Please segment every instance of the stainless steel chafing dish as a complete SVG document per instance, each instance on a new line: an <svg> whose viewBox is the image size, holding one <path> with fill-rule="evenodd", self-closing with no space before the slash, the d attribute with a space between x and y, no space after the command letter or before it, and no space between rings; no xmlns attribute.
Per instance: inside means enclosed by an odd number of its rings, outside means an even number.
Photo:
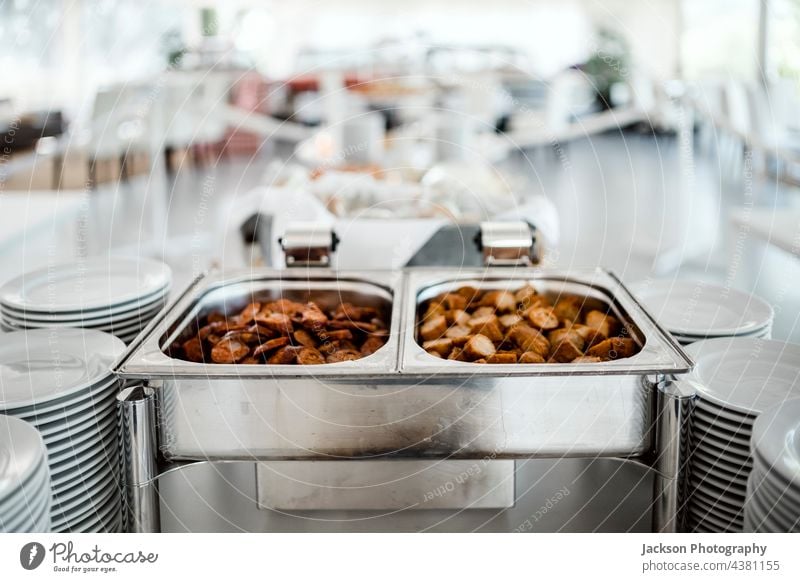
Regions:
<svg viewBox="0 0 800 582"><path fill-rule="evenodd" d="M672 339L649 317L614 276L600 270L583 274L517 269L510 272L412 269L402 273L347 273L313 269L300 272L268 271L231 276L215 275L199 279L131 349L117 370L122 377L143 379L158 390L161 452L169 459L319 459L388 456L469 457L490 455L500 458L537 456L641 455L651 446L652 384L665 375L687 371L692 364ZM626 360L589 364L505 365L484 366L436 359L424 352L414 338L418 303L448 288L466 284L486 288L513 288L530 281L545 293L573 292L606 302L642 346L641 352ZM391 315L389 342L375 354L357 361L317 366L246 366L196 363L173 359L166 354L171 343L194 328L198 316L213 309L232 312L255 298L305 298L310 292L319 301L355 300L385 308Z"/></svg>
<svg viewBox="0 0 800 582"><path fill-rule="evenodd" d="M674 529L677 512L683 396L674 392L669 376L688 371L693 365L676 342L656 324L613 274L600 270L580 273L552 271L526 267L465 270L415 268L397 272L341 272L325 269L263 270L231 275L215 274L198 278L130 347L116 369L123 378L143 381L154 391L159 459L166 462L205 460L251 460L255 461L418 458L427 459L507 459L554 456L562 457L613 456L637 459L656 469L656 529ZM607 363L482 365L436 359L425 352L414 338L419 304L445 290L465 285L488 289L515 289L528 282L547 294L573 293L607 305L642 348L634 357ZM390 337L385 346L370 356L354 361L314 366L234 365L195 363L171 358L168 347L196 329L198 318L212 310L233 313L251 300L284 297L306 301L311 293L317 302L348 301L378 307L390 317ZM155 496L143 494L140 489L154 486L152 480L139 478L128 468L129 486L141 522ZM137 467L137 441L149 440L133 430L127 438L133 442L133 467ZM153 472L152 463L139 473Z"/></svg>

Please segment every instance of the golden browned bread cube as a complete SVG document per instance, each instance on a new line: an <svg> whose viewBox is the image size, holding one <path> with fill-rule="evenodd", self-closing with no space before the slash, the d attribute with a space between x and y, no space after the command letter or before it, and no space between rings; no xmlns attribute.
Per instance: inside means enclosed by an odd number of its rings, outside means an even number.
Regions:
<svg viewBox="0 0 800 582"><path fill-rule="evenodd" d="M446 312L445 314L447 321L449 325L458 325L467 326L471 318L469 314L465 311L461 309L454 309Z"/></svg>
<svg viewBox="0 0 800 582"><path fill-rule="evenodd" d="M525 324L518 324L511 329L509 333L510 339L521 349L526 352L532 351L544 357L548 355L550 348L549 341L538 331Z"/></svg>
<svg viewBox="0 0 800 582"><path fill-rule="evenodd" d="M501 325L504 329L509 329L515 325L523 321L523 317L516 313L510 313L502 315L498 318Z"/></svg>
<svg viewBox="0 0 800 582"><path fill-rule="evenodd" d="M535 328L546 331L559 327L559 319L550 307L533 307L524 312L527 319Z"/></svg>
<svg viewBox="0 0 800 582"><path fill-rule="evenodd" d="M497 311L502 313L515 310L516 306L516 302L513 294L510 291L496 290L485 293L481 300L481 306L493 307Z"/></svg>
<svg viewBox="0 0 800 582"><path fill-rule="evenodd" d="M601 358L594 356L581 356L574 359L571 363L595 363L602 362Z"/></svg>
<svg viewBox="0 0 800 582"><path fill-rule="evenodd" d="M517 363L517 354L510 352L497 352L486 357L486 362L492 364L513 364Z"/></svg>
<svg viewBox="0 0 800 582"><path fill-rule="evenodd" d="M582 350L585 348L585 342L582 336L576 331L570 328L559 328L548 333L548 338L552 346L555 346L564 341L569 341Z"/></svg>
<svg viewBox="0 0 800 582"><path fill-rule="evenodd" d="M447 331L447 322L444 315L437 315L423 322L420 328L420 334L423 340L427 341L439 338Z"/></svg>
<svg viewBox="0 0 800 582"><path fill-rule="evenodd" d="M450 339L455 339L471 335L471 331L469 327L460 325L456 325L447 329L445 336Z"/></svg>
<svg viewBox="0 0 800 582"><path fill-rule="evenodd" d="M574 359L583 355L581 349L569 340L564 340L554 346L548 360L559 363L565 363L572 362Z"/></svg>
<svg viewBox="0 0 800 582"><path fill-rule="evenodd" d="M604 359L617 359L631 357L636 351L636 344L634 340L630 338L613 337L603 341L588 350L587 355L594 356Z"/></svg>
<svg viewBox="0 0 800 582"><path fill-rule="evenodd" d="M446 338L441 338L439 339L431 340L423 343L423 349L430 353L434 352L445 358L453 348L453 340Z"/></svg>
<svg viewBox="0 0 800 582"><path fill-rule="evenodd" d="M519 359L519 363L545 363L545 359L538 353L529 351L520 355Z"/></svg>
<svg viewBox="0 0 800 582"><path fill-rule="evenodd" d="M498 319L495 315L489 315L485 316L473 318L469 321L469 326L472 334L480 334L484 335L494 342L502 341L504 336Z"/></svg>
<svg viewBox="0 0 800 582"><path fill-rule="evenodd" d="M478 334L471 337L464 346L463 351L462 352L467 359L473 360L485 358L495 353L495 347L492 341L488 337Z"/></svg>
<svg viewBox="0 0 800 582"><path fill-rule="evenodd" d="M595 329L607 337L610 337L617 334L619 330L619 322L615 317L597 310L593 310L586 314L585 323L586 325Z"/></svg>

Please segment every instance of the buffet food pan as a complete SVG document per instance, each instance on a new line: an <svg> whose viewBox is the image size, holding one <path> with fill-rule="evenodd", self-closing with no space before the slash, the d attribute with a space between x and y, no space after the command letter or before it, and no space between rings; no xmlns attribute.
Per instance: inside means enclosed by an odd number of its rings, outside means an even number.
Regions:
<svg viewBox="0 0 800 582"><path fill-rule="evenodd" d="M606 272L572 273L522 269L452 270L410 269L403 272L337 272L319 269L261 271L232 276L216 275L200 278L133 343L116 368L121 377L143 379L157 389L160 450L167 459L329 460L401 457L495 459L555 456L638 456L651 449L655 385L667 375L688 371L692 363L670 337L664 333L614 276ZM527 281L548 293L570 292L606 303L640 345L640 351L629 359L589 364L494 365L441 361L427 354L415 340L419 303L453 286L465 284L487 288L519 285ZM282 296L305 300L349 301L377 306L389 313L387 344L371 355L354 361L312 366L219 364L183 361L171 356L171 346L194 333L200 316L212 309L235 312L254 298L276 298Z"/></svg>

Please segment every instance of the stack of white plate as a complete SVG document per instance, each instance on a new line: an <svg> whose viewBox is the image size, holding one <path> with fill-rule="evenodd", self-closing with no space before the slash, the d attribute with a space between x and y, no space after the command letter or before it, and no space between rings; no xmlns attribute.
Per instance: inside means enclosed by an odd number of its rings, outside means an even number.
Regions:
<svg viewBox="0 0 800 582"><path fill-rule="evenodd" d="M126 348L122 341L108 334L93 330L69 329L49 329L9 333L0 338L0 413L19 418L33 425L41 434L47 449L52 492L51 525L53 531L96 532L117 531L120 525L121 498L119 485L120 457L118 438L116 396L119 390L119 382L111 372L112 365Z"/></svg>
<svg viewBox="0 0 800 582"><path fill-rule="evenodd" d="M705 339L721 337L750 337L767 338L771 337L774 312L771 306L758 297L722 287L699 282L665 280L640 282L630 286L630 290L664 328L671 333L680 344L686 345Z"/></svg>
<svg viewBox="0 0 800 582"><path fill-rule="evenodd" d="M5 331L66 327L94 329L110 333L129 343L159 313L166 303L171 284L171 271L167 265L153 260L110 257L47 268L25 274L5 283L0 289L0 322Z"/></svg>
<svg viewBox="0 0 800 582"><path fill-rule="evenodd" d="M48 532L50 528L50 516L51 502L50 479L45 445L40 434L33 426L16 418L0 415L0 532Z"/></svg>
<svg viewBox="0 0 800 582"><path fill-rule="evenodd" d="M773 532L777 533L800 532L800 399L794 399L773 407L759 416L753 427L752 452L754 466L748 481L748 493L745 509L745 532Z"/></svg>
<svg viewBox="0 0 800 582"><path fill-rule="evenodd" d="M685 349L697 366L686 381L692 383L697 392L689 423L689 438L690 446L688 471L689 489L687 504L688 525L697 532L735 532L743 530L743 511L747 490L747 479L753 467L750 445L756 419L764 410L793 396L800 396L800 346L776 341L747 338L719 338L695 343Z"/></svg>

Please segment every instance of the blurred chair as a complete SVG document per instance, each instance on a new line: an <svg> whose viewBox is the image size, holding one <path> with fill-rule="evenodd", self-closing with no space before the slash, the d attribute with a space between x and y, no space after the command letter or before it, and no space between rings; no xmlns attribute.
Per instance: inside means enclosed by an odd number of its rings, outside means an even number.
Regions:
<svg viewBox="0 0 800 582"><path fill-rule="evenodd" d="M140 154L151 155L147 133L151 130L151 111L154 105L148 85L134 84L119 84L97 92L94 102L84 139L89 179L94 188L100 177L104 181L117 178L126 179L130 176L131 159ZM109 174L98 177L98 170Z"/></svg>

